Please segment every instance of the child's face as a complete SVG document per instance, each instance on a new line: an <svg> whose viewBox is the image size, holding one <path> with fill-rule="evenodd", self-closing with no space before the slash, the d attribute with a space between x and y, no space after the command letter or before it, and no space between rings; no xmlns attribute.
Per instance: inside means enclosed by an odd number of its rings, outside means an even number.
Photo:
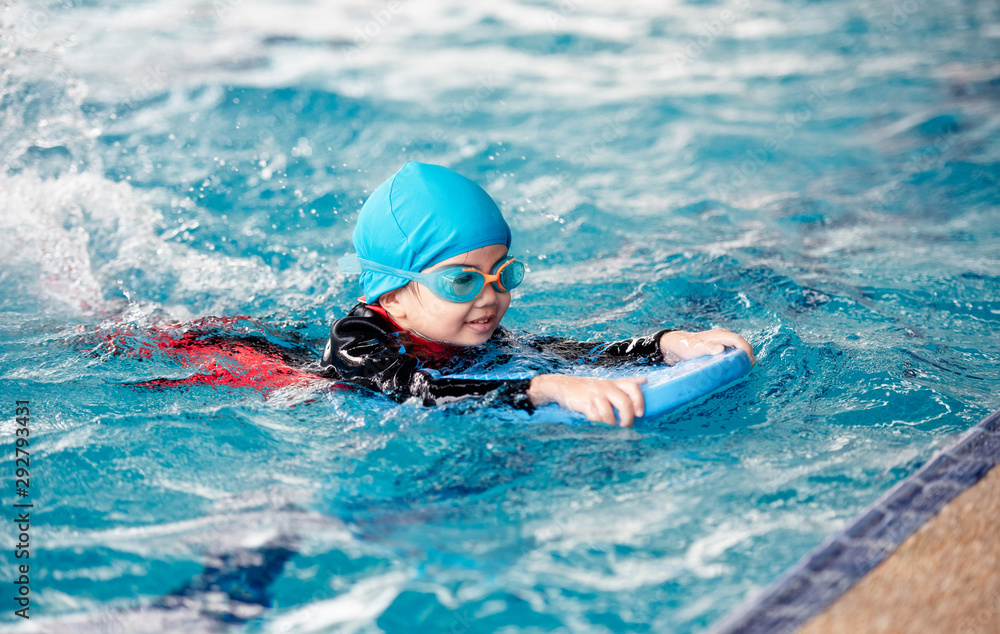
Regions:
<svg viewBox="0 0 1000 634"><path fill-rule="evenodd" d="M463 303L451 302L439 297L422 285L414 282L394 291L384 294L379 301L399 325L425 338L462 345L477 345L486 342L496 329L510 304L510 294L497 292L491 284L486 284L480 294L474 300ZM505 245L499 244L479 248L445 260L422 271L427 272L455 264L469 265L487 273L508 252Z"/></svg>

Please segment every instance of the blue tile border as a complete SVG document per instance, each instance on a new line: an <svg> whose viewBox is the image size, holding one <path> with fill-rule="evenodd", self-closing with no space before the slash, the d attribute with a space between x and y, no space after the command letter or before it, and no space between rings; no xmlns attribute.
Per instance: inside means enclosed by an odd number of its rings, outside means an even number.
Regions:
<svg viewBox="0 0 1000 634"><path fill-rule="evenodd" d="M826 608L888 556L906 539L959 494L976 483L992 468L1000 462L1000 408L935 456L917 472L895 486L838 533L830 538L795 565L792 570L752 602L729 615L710 630L714 634L776 634L793 632Z"/></svg>

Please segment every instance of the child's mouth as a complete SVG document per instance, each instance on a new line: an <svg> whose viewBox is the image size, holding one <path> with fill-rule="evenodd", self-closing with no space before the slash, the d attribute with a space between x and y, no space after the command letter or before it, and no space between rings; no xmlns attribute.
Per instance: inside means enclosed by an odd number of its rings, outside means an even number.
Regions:
<svg viewBox="0 0 1000 634"><path fill-rule="evenodd" d="M493 315L489 315L477 320L465 322L468 327L473 330L480 333L484 333L492 330Z"/></svg>

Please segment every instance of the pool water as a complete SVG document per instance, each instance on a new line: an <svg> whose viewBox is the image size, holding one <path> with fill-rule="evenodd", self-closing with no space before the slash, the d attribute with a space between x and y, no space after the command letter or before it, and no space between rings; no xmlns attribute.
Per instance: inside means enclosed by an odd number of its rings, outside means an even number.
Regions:
<svg viewBox="0 0 1000 634"><path fill-rule="evenodd" d="M492 631L691 632L703 630L749 598L1000 402L1000 5L965 1L597 3L581 1L265 2L260 0L96 1L6 2L0 12L0 260L0 371L5 491L13 492L14 400L31 400L31 622L0 611L3 627L108 631ZM481 183L502 207L530 271L503 323L532 332L606 341L669 327L730 329L745 335L757 352L758 366L732 389L631 430L522 417L487 403L423 409L303 380L277 389L212 387L196 383L151 390L135 383L189 378L195 371L154 345L165 331L257 338L291 354L319 357L330 321L348 311L361 291L337 270L362 202L375 186L410 158L449 166ZM11 546L0 552L5 576L18 564Z"/></svg>

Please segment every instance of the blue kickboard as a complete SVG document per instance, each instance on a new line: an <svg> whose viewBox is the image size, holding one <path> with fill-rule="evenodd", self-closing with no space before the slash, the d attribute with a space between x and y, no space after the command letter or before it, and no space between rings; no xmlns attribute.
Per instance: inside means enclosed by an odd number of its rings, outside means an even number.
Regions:
<svg viewBox="0 0 1000 634"><path fill-rule="evenodd" d="M645 406L644 416L636 420L642 420L660 415L726 386L747 374L752 366L749 358L743 350L733 347L718 355L701 357L680 363L674 366L656 370L646 374L647 382L640 387L644 394Z"/></svg>

